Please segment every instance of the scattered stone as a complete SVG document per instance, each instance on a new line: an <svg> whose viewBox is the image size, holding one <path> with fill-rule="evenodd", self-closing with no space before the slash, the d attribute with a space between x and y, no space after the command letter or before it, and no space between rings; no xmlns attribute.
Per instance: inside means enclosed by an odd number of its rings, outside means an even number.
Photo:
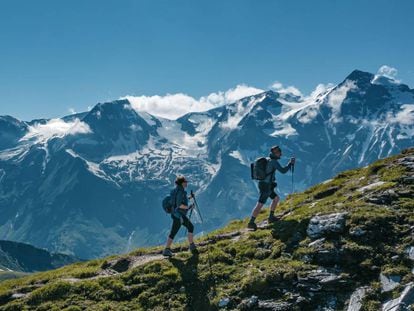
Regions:
<svg viewBox="0 0 414 311"><path fill-rule="evenodd" d="M287 302L281 301L267 300L263 300L265 301L259 301L258 309L261 310L283 311L291 311L293 307L293 304Z"/></svg>
<svg viewBox="0 0 414 311"><path fill-rule="evenodd" d="M410 248L409 246L406 250L407 256L408 254L409 259L414 260L414 248L412 245Z"/></svg>
<svg viewBox="0 0 414 311"><path fill-rule="evenodd" d="M390 189L380 193L378 193L366 198L365 201L371 203L379 205L388 205L392 203L394 201L398 199L398 196L394 190Z"/></svg>
<svg viewBox="0 0 414 311"><path fill-rule="evenodd" d="M412 304L414 303L414 283L412 282L408 283L399 297L395 299L389 301L383 304L382 309L384 311L398 311L409 310L408 307Z"/></svg>
<svg viewBox="0 0 414 311"><path fill-rule="evenodd" d="M24 293L13 293L11 297L13 299L17 299L26 297L28 294Z"/></svg>
<svg viewBox="0 0 414 311"><path fill-rule="evenodd" d="M393 261L397 261L399 258L399 256L397 255L395 255L391 257L392 262Z"/></svg>
<svg viewBox="0 0 414 311"><path fill-rule="evenodd" d="M311 219L307 229L307 233L310 238L315 239L321 238L321 237L330 233L341 233L344 231L347 212L341 213L336 213L325 215L316 216Z"/></svg>
<svg viewBox="0 0 414 311"><path fill-rule="evenodd" d="M120 273L123 272L127 271L131 262L129 258L120 258L119 260L115 261L111 267L114 270Z"/></svg>
<svg viewBox="0 0 414 311"><path fill-rule="evenodd" d="M313 291L318 291L322 290L329 291L334 291L340 287L342 288L346 282L346 280L343 280L342 276L332 273L328 272L325 270L314 270L304 277L298 277L298 281L297 288Z"/></svg>
<svg viewBox="0 0 414 311"><path fill-rule="evenodd" d="M330 187L325 190L322 191L314 195L314 199L321 199L332 195L341 188L338 186L332 186L334 187Z"/></svg>
<svg viewBox="0 0 414 311"><path fill-rule="evenodd" d="M348 306L347 311L360 311L362 306L362 302L367 293L369 289L369 287L360 287L353 292L350 298L350 300Z"/></svg>
<svg viewBox="0 0 414 311"><path fill-rule="evenodd" d="M220 299L219 304L218 302L218 307L220 308L224 308L230 303L230 299L227 297Z"/></svg>
<svg viewBox="0 0 414 311"><path fill-rule="evenodd" d="M377 181L379 182L375 182L366 186L362 187L356 190L359 192L363 193L367 191L368 190L370 190L380 186L386 183L383 181Z"/></svg>
<svg viewBox="0 0 414 311"><path fill-rule="evenodd" d="M402 182L400 183L407 184L414 184L414 177L410 176L403 176L404 177L401 177L400 181Z"/></svg>
<svg viewBox="0 0 414 311"><path fill-rule="evenodd" d="M366 234L366 230L365 230L360 227L354 227L350 229L349 234L354 237L360 237Z"/></svg>
<svg viewBox="0 0 414 311"><path fill-rule="evenodd" d="M393 275L387 276L381 273L380 276L380 280L382 288L382 292L387 292L391 291L400 285L401 277L402 276L397 275Z"/></svg>
<svg viewBox="0 0 414 311"><path fill-rule="evenodd" d="M251 298L245 299L239 304L238 309L243 310L249 310L253 309L257 307L259 303L259 301L258 297L253 295L253 296L249 297Z"/></svg>
<svg viewBox="0 0 414 311"><path fill-rule="evenodd" d="M325 238L321 238L319 239L318 239L308 244L308 247L321 247L326 239Z"/></svg>

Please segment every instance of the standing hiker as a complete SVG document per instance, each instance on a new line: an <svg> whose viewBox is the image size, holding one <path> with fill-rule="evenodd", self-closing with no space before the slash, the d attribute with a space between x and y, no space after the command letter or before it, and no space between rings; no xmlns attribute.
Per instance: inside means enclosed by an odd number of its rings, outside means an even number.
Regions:
<svg viewBox="0 0 414 311"><path fill-rule="evenodd" d="M255 222L257 216L269 197L273 200L270 207L270 214L268 218L268 222L271 223L275 222L278 219L274 216L274 212L279 201L279 197L275 191L277 184L275 181L275 174L276 170L277 170L284 174L289 171L295 163L295 158L291 158L288 164L284 167L281 166L278 161L282 154L281 148L279 146L275 146L270 149L270 154L266 164L266 169L265 176L258 184L260 193L258 201L254 209L253 209L251 218L248 224L248 228L256 230L257 226Z"/></svg>
<svg viewBox="0 0 414 311"><path fill-rule="evenodd" d="M171 217L173 220L172 227L162 254L169 257L173 256L171 249L171 245L175 236L179 230L182 224L187 228L188 232L189 249L193 253L197 251L196 245L194 244L193 237L194 226L193 225L187 216L187 211L194 207L188 204L188 200L187 193L185 190L188 184L188 182L184 176L178 176L175 181L176 187L174 190L172 190L170 195L173 203L173 209L171 213Z"/></svg>

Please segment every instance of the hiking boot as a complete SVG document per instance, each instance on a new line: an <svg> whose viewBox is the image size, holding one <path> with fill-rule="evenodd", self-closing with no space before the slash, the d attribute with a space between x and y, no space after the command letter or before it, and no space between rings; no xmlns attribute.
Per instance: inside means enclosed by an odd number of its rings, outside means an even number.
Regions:
<svg viewBox="0 0 414 311"><path fill-rule="evenodd" d="M168 257L172 257L173 255L173 254L170 248L165 248L162 253L163 256Z"/></svg>
<svg viewBox="0 0 414 311"><path fill-rule="evenodd" d="M276 217L272 214L270 216L269 214L268 221L269 225L270 223L274 223L278 221L279 219L280 218Z"/></svg>
<svg viewBox="0 0 414 311"><path fill-rule="evenodd" d="M198 251L196 245L193 243L192 242L189 246L189 250L194 254L198 253Z"/></svg>
<svg viewBox="0 0 414 311"><path fill-rule="evenodd" d="M257 225L253 222L249 222L247 226L248 230L249 229L257 230Z"/></svg>

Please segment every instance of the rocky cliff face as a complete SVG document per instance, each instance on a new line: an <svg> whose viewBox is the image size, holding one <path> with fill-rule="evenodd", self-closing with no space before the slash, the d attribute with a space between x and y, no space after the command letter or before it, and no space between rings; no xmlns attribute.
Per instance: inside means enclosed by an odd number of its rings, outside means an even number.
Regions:
<svg viewBox="0 0 414 311"><path fill-rule="evenodd" d="M279 221L270 225L266 223L267 211L263 211L258 217L259 229L254 232L246 230L247 219L233 221L225 227L196 240L200 254L192 255L183 244L174 246L176 256L168 260L160 256L161 248L139 249L122 256L115 256L69 266L63 268L0 284L0 310L41 310L45 309L98 310L350 310L410 310L414 305L414 149L409 149L399 155L381 160L363 168L342 172L333 178L287 198L279 207Z"/></svg>

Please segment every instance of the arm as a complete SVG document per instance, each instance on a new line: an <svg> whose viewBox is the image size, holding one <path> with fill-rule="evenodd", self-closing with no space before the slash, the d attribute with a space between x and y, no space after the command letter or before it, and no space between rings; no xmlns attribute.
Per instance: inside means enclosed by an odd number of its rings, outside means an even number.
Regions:
<svg viewBox="0 0 414 311"><path fill-rule="evenodd" d="M292 164L289 160L289 162L286 166L282 167L278 161L275 161L275 166L276 170L277 170L283 174L284 174L289 171L292 165Z"/></svg>
<svg viewBox="0 0 414 311"><path fill-rule="evenodd" d="M188 199L187 194L184 190L184 192L181 192L179 196L179 208L182 209L188 210L190 208L188 204Z"/></svg>

